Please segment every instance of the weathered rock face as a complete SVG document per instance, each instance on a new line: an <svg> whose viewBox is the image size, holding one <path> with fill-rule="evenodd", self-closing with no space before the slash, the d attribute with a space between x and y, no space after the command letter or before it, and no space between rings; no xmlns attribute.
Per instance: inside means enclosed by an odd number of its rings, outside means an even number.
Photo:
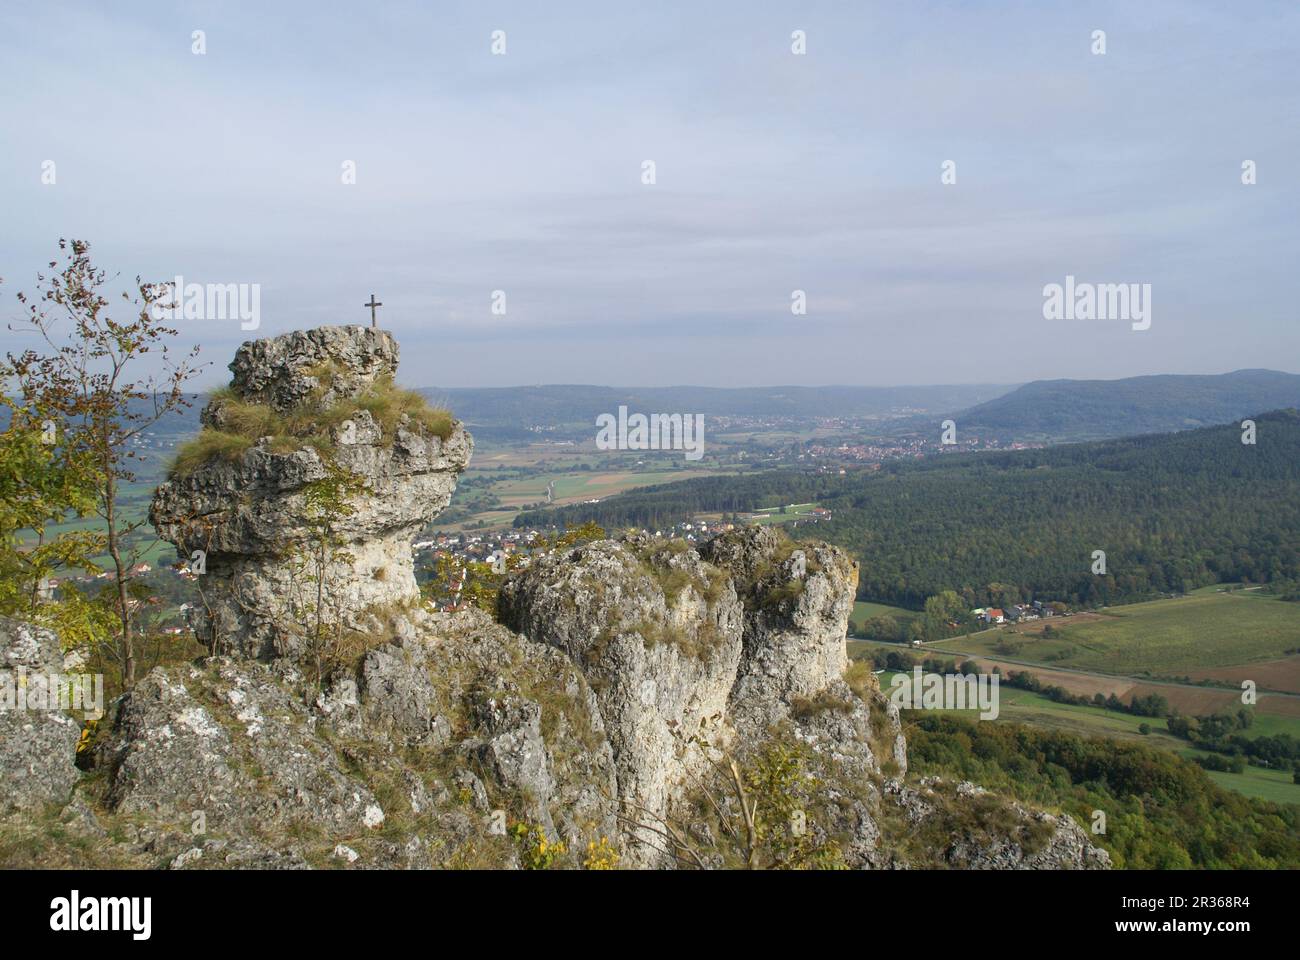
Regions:
<svg viewBox="0 0 1300 960"><path fill-rule="evenodd" d="M318 616L324 628L367 629L366 613L418 600L409 538L446 505L472 453L472 439L457 422L445 440L407 419L386 439L371 413L361 410L328 430L329 457L310 446L282 453L270 442L260 442L236 461L217 459L159 486L149 514L161 537L175 544L183 558L202 550L207 570L198 582L204 598L193 617L196 634L215 651L262 659L307 657ZM397 368L397 345L387 333L363 327L327 327L244 344L235 356L231 386L238 398L286 412L309 396L323 405L349 398ZM223 405L214 402L203 412L204 423L221 429ZM330 588L317 594L316 585L323 580Z"/></svg>
<svg viewBox="0 0 1300 960"><path fill-rule="evenodd" d="M906 838L902 848L891 852L889 865L979 870L1082 869L1108 869L1112 865L1108 852L1090 844L1087 833L1069 816L1052 814L1008 801L968 781L955 783L936 777L924 777L913 787L896 780L886 783L885 792L893 818L901 821L898 832Z"/></svg>
<svg viewBox="0 0 1300 960"><path fill-rule="evenodd" d="M285 411L299 404L322 385L317 374L323 365L332 363L336 368L322 400L326 403L355 395L382 376L395 374L399 356L398 344L388 332L361 326L328 326L305 331L297 331L275 338L247 342L238 351L230 366L233 376L231 385L240 397Z"/></svg>
<svg viewBox="0 0 1300 960"><path fill-rule="evenodd" d="M845 640L857 584L857 566L842 549L821 544L795 545L770 527L754 527L722 535L702 546L701 557L730 574L744 608L743 655L729 699L734 722L757 733L788 715L789 706L801 698L809 698L841 679L847 664Z"/></svg>
<svg viewBox="0 0 1300 960"><path fill-rule="evenodd" d="M619 799L632 810L643 809L652 817L661 817L689 774L698 772L705 760L699 749L690 749L690 737L725 737L722 720L741 653L741 608L729 580L679 541L675 544L639 538L623 542L601 541L540 559L502 591L503 619L531 639L559 648L582 668L597 697L617 767Z"/></svg>
<svg viewBox="0 0 1300 960"><path fill-rule="evenodd" d="M189 823L197 814L210 824L242 821L246 834L259 824L288 826L296 818L342 833L360 832L383 823L383 812L371 791L348 775L327 745L308 735L312 720L305 704L286 690L296 676L220 657L203 670L192 668L179 675L155 669L129 693L119 709L107 761L113 773L107 802L115 811L147 812L167 822Z"/></svg>
<svg viewBox="0 0 1300 960"><path fill-rule="evenodd" d="M839 550L822 545L797 549L773 531L753 530L716 539L697 552L680 541L656 541L644 535L594 543L540 559L503 587L500 604L503 620L528 638L560 648L582 667L596 694L615 759L621 811L632 826L627 830L632 858L650 865L672 861L654 829L684 803L692 788L708 779L722 756L743 756L777 724L786 723L795 738L865 781L881 769L871 745L874 740L893 749L900 738L897 715L879 695L876 713L844 683L846 625L856 585L856 569ZM868 815L848 826L871 836L877 829Z"/></svg>
<svg viewBox="0 0 1300 960"><path fill-rule="evenodd" d="M115 705L107 738L94 753L100 774L79 790L72 762L76 725L35 742L29 731L7 731L0 752L5 784L40 785L30 803L58 809L67 835L95 838L96 865L187 868L536 866L540 838L564 853L556 865L583 866L593 845L611 842L623 866L743 866L719 823L744 833L735 782L761 793L765 776L775 775L783 804L807 816L804 863L855 867L1103 868L1109 861L1071 819L1031 810L966 784L906 783L898 713L860 668L809 691L809 682L761 688L798 690L776 708L752 711L751 663L781 662L777 676L819 677L831 640L817 627L800 640L787 612L773 632L746 634L746 611L732 577L685 545L637 539L594 543L538 560L507 586L505 604L534 637L521 636L477 610L438 614L414 607L376 628L356 664L319 687L296 663L225 657L154 670ZM55 664L50 636L21 631L13 647L28 664ZM745 594L766 610L802 603L786 585L775 600ZM26 780L35 760L53 774ZM762 653L768 641L788 652L782 659ZM664 844L670 830L685 846Z"/></svg>
<svg viewBox="0 0 1300 960"><path fill-rule="evenodd" d="M342 674L321 691L289 660L267 664L220 656L189 667L152 670L118 705L109 737L99 751L98 762L105 770L104 816L147 825L124 843L126 853L171 867L242 866L286 868L326 865L340 859L355 867L517 866L518 841L500 829L508 821L532 824L579 857L589 843L618 836L610 800L615 788L613 760L594 697L580 673L561 651L522 640L477 610L437 615L416 609L390 628L353 674Z"/></svg>
<svg viewBox="0 0 1300 960"><path fill-rule="evenodd" d="M48 676L63 673L63 660L57 639L49 630L0 617L0 686L6 701L12 693L14 704L0 703L0 812L13 809L32 810L53 802L66 803L79 774L73 762L81 727L60 709L50 709L46 700ZM36 693L39 684L40 702L36 708L20 708L18 687L25 681L29 692Z"/></svg>

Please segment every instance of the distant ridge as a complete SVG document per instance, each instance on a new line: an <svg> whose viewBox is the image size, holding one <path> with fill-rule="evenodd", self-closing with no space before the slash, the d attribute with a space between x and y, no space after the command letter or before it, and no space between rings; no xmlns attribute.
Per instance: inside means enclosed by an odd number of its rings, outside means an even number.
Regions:
<svg viewBox="0 0 1300 960"><path fill-rule="evenodd" d="M963 408L992 399L1014 388L1010 385L954 385L883 387L857 386L803 386L785 385L745 388L720 388L696 386L648 387L621 387L594 385L538 385L494 388L424 388L419 391L434 402L451 408L477 435L503 438L528 436L528 427L539 426L564 434L576 428L589 435L598 414L615 413L621 404L633 412L700 413L709 416L820 418L831 417L886 419Z"/></svg>
<svg viewBox="0 0 1300 960"><path fill-rule="evenodd" d="M1270 410L1300 406L1300 375L1264 369L1245 369L1219 375L1152 375L1113 380L1037 380L954 415L960 433L1028 441L1084 440L1176 431L1226 423Z"/></svg>
<svg viewBox="0 0 1300 960"><path fill-rule="evenodd" d="M879 419L881 436L938 436L940 422L949 416L957 422L959 440L978 435L1006 440L1064 442L1179 431L1235 421L1268 410L1300 407L1300 375L1264 369L1246 369L1218 375L1147 375L1115 380L1041 380L1022 385L970 385L883 387L858 386L718 388L691 386L642 388L589 385L543 385L491 388L422 388L419 392L454 411L477 436L502 440L536 438L539 433L556 438L590 437L597 414L614 412L625 403L633 412L702 413L708 416ZM169 417L153 432L183 439L196 431L203 397L195 395L192 406ZM7 427L7 414L0 408L0 429Z"/></svg>

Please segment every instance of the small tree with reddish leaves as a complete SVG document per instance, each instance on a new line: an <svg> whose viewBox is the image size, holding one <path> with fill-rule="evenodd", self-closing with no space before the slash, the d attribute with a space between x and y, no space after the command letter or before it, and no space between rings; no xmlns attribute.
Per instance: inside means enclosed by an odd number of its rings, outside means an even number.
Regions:
<svg viewBox="0 0 1300 960"><path fill-rule="evenodd" d="M103 548L110 559L115 628L102 642L99 653L118 664L125 689L135 684L137 663L136 606L130 587L131 572L145 551L131 542L131 535L148 521L122 517L117 500L122 485L133 482L139 455L132 443L170 413L190 405L183 386L201 370L195 362L197 347L176 360L168 342L179 332L154 317L154 308L172 298L171 284L149 284L136 277L133 291L120 294L126 318L119 320L110 315L109 284L116 280L90 261L88 242L59 240L60 258L49 263L49 273L39 273L37 295L17 294L26 315L11 331L36 335L38 347L8 356L7 362L24 404L54 417L71 454L84 458L94 467L95 513L102 521ZM141 372L144 358L152 353L158 373Z"/></svg>

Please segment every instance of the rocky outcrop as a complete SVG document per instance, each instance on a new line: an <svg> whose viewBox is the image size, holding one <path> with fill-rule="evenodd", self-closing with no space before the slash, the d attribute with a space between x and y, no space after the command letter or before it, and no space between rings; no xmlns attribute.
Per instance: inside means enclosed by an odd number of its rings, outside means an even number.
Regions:
<svg viewBox="0 0 1300 960"><path fill-rule="evenodd" d="M102 803L107 820L149 824L123 845L127 853L175 867L248 866L281 868L343 864L356 867L508 866L518 861L519 847L506 824L527 823L569 851L617 834L609 800L614 790L613 763L593 698L579 671L557 650L525 643L477 610L445 615L417 611L389 641L369 651L358 671L319 689L294 665L217 657L183 669L154 669L117 707L109 736L98 749L97 766L106 771Z"/></svg>
<svg viewBox="0 0 1300 960"><path fill-rule="evenodd" d="M790 736L865 781L881 769L871 745L875 740L893 751L900 735L897 712L886 709L880 696L876 712L844 682L846 626L856 585L856 568L838 549L822 545L799 548L772 530L751 530L720 536L698 552L680 541L655 540L645 535L594 543L541 558L504 586L499 603L502 620L531 640L558 647L583 668L595 691L614 755L621 811L628 822L633 856L656 866L673 858L662 842L662 826L715 771L720 759L744 755L783 723ZM871 833L876 828L868 815L856 828Z"/></svg>
<svg viewBox="0 0 1300 960"><path fill-rule="evenodd" d="M237 395L249 401L266 404L277 410L286 411L300 405L317 390L322 390L320 399L324 405L353 396L382 377L394 375L398 366L400 348L390 333L372 327L354 326L327 326L305 331L297 331L274 338L247 342L238 351L230 366L233 375L231 385ZM204 423L220 423L220 406L208 408L204 415ZM334 365L328 383L323 383L319 372L326 363Z"/></svg>
<svg viewBox="0 0 1300 960"><path fill-rule="evenodd" d="M117 713L113 736L102 758L111 771L108 804L115 812L146 812L164 821L189 823L198 816L205 831L208 824L241 824L240 835L256 834L301 820L347 835L382 825L384 811L369 788L346 773L337 755L310 733L312 719L303 700L290 694L297 675L255 664L218 657L203 668L193 667L179 675L155 669L126 696Z"/></svg>
<svg viewBox="0 0 1300 960"><path fill-rule="evenodd" d="M842 549L822 544L795 544L772 527L753 527L723 534L702 546L701 557L730 575L744 608L743 653L729 698L733 722L756 733L788 715L790 706L798 700L810 698L842 678L847 662L845 641L859 574L856 565Z"/></svg>
<svg viewBox="0 0 1300 960"><path fill-rule="evenodd" d="M899 780L890 764L898 717L870 683L855 693L843 679L792 705L765 736L738 737L724 714L704 717L700 737L664 731L648 706L629 712L610 696L600 673L556 646L525 639L474 608L453 614L414 611L375 639L355 669L319 686L290 660L270 663L220 656L181 667L155 668L116 707L95 756L95 776L78 785L71 761L75 737L42 746L64 765L57 787L35 798L36 805L60 809L61 836L77 838L66 861L100 866L261 869L535 866L542 839L562 853L554 865L590 866L590 849L608 844L618 865L741 866L718 819L743 823L727 766L733 760L752 791L769 775L788 792L779 803L806 818L806 864L856 867L1089 868L1108 862L1070 818L1034 811L963 784ZM622 649L650 699L687 716L703 692L726 699L727 680L699 667L690 686L656 701L659 672L685 665ZM605 541L582 549L594 557L622 557L635 547ZM671 829L693 849L689 858L663 844L662 832ZM646 784L662 785L661 820L651 816ZM723 658L739 669L739 625ZM0 747L5 766L12 765L12 732Z"/></svg>
<svg viewBox="0 0 1300 960"><path fill-rule="evenodd" d="M356 409L345 419L322 426L320 441L286 449L269 436L234 460L217 457L159 486L149 514L161 537L174 544L183 558L199 555L201 602L195 606L194 625L198 638L214 651L248 657L306 659L319 653L322 635L371 629L367 614L418 601L410 537L446 505L472 453L472 440L458 423L444 439L405 416L388 438L368 409ZM386 332L364 327L326 327L243 344L231 365L233 397L242 403L264 405L276 414L290 414L307 399L326 410L396 372L398 345ZM211 402L201 416L209 429L225 429L234 409L227 396Z"/></svg>
<svg viewBox="0 0 1300 960"><path fill-rule="evenodd" d="M621 542L600 541L563 553L542 557L502 590L500 601L502 620L531 639L558 648L581 667L595 691L615 761L620 801L630 810L661 818L688 775L698 774L705 759L690 739L726 736L722 723L741 654L741 608L731 581L680 542L657 542L640 537Z"/></svg>
<svg viewBox="0 0 1300 960"><path fill-rule="evenodd" d="M896 865L980 870L1079 869L1107 869L1112 865L1108 852L1092 845L1082 827L1068 816L1053 814L1010 802L968 781L954 783L937 777L925 777L912 787L896 780L886 784L885 792L895 819L901 821L897 832L906 840L891 856Z"/></svg>
<svg viewBox="0 0 1300 960"><path fill-rule="evenodd" d="M54 802L66 803L80 774L73 763L81 726L58 706L58 693L49 689L49 677L63 674L63 659L56 636L50 630L0 617L0 811L37 809Z"/></svg>

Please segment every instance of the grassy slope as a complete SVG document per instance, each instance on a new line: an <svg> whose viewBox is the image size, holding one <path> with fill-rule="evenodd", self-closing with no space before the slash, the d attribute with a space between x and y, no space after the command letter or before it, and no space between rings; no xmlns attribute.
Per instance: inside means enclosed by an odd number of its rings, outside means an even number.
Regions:
<svg viewBox="0 0 1300 960"><path fill-rule="evenodd" d="M1197 669L1241 664L1281 657L1285 651L1300 647L1300 606L1253 592L1220 593L1199 591L1187 597L1107 608L1103 618L1087 622L1053 621L1054 638L1046 639L1027 633L1012 635L1006 628L934 644L941 650L946 648L997 656L996 646L1005 639L1023 643L1014 658L1070 668L1125 675L1182 676Z"/></svg>

